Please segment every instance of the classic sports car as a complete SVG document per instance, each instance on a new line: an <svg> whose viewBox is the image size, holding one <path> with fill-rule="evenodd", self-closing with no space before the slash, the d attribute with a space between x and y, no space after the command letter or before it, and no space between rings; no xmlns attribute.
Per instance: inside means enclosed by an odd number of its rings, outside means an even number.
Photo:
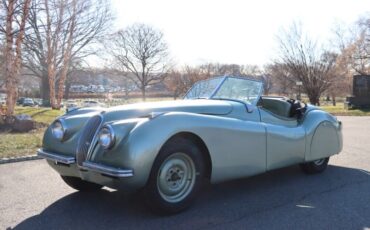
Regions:
<svg viewBox="0 0 370 230"><path fill-rule="evenodd" d="M38 151L38 155L47 159L48 164L57 171L68 185L80 191L99 189L104 186L117 189L134 190L142 189L148 203L154 210L166 213L176 213L188 207L204 182L208 180L213 183L244 177L299 163L305 173L319 173L326 169L329 157L340 152L342 148L341 123L333 116L315 107L281 97L273 97L261 96L263 86L261 81L225 76L198 82L188 92L183 100L125 105L111 108L84 108L71 111L55 120L46 131L43 141L43 148Z"/></svg>

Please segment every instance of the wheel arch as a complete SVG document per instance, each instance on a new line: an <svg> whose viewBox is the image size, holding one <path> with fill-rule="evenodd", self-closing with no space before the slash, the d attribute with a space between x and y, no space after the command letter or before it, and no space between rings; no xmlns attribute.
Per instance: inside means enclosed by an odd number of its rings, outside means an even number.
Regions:
<svg viewBox="0 0 370 230"><path fill-rule="evenodd" d="M180 132L173 135L165 141L165 142L161 147L156 157L157 158L159 153L166 144L177 138L182 138L190 140L199 148L202 154L205 161L206 171L206 178L210 180L211 179L212 169L212 162L209 150L207 146L203 140L197 135L191 132Z"/></svg>
<svg viewBox="0 0 370 230"><path fill-rule="evenodd" d="M338 154L342 149L343 137L342 139L341 123L333 116L323 111L319 110L313 110L308 112L303 122L306 132L306 142L305 161L307 162L319 159L326 157L330 157L331 155Z"/></svg>
<svg viewBox="0 0 370 230"><path fill-rule="evenodd" d="M315 160L320 159L323 157L329 157L332 155L337 154L341 151L341 147L340 140L337 129L336 128L331 121L325 120L318 124L313 133L313 136L310 143L310 156L309 160Z"/></svg>

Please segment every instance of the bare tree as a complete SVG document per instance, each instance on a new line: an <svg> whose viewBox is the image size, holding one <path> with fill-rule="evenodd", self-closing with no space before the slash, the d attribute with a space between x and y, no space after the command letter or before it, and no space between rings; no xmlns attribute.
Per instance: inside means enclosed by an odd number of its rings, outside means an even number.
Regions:
<svg viewBox="0 0 370 230"><path fill-rule="evenodd" d="M14 114L14 110L16 101L18 94L19 77L22 61L22 45L24 40L24 36L26 24L29 12L29 8L31 0L2 0L1 12L2 16L0 31L4 34L5 41L4 52L4 73L5 83L7 94L7 99L6 103L7 107L6 115L10 115Z"/></svg>
<svg viewBox="0 0 370 230"><path fill-rule="evenodd" d="M266 73L255 77L253 77L263 82L263 91L264 95L269 95L272 88L273 88L274 84L273 80L273 76L269 74Z"/></svg>
<svg viewBox="0 0 370 230"><path fill-rule="evenodd" d="M352 88L352 76L356 74L370 74L370 14L366 16L361 18L353 24L347 25L343 23L336 23L333 32L335 37L333 40L334 48L337 57L335 62L334 69L330 72L336 79L328 90L328 96L332 96L334 105L335 103L335 96L345 96L351 94Z"/></svg>
<svg viewBox="0 0 370 230"><path fill-rule="evenodd" d="M135 24L114 34L110 42L107 46L111 55L113 56L114 62L119 69L120 66L122 71L128 72L132 73L132 77L128 75L141 91L143 100L145 100L147 87L163 81L166 76L170 68L168 57L168 47L163 37L163 33L145 24Z"/></svg>
<svg viewBox="0 0 370 230"><path fill-rule="evenodd" d="M81 63L85 57L95 54L98 41L107 33L112 17L110 13L109 6L107 2L99 0L34 0L31 10L29 20L30 28L30 32L26 34L25 59L26 66L33 74L41 79L41 85L42 97L46 100L50 99L51 104L53 108L59 108L64 94L65 83L70 67L75 62Z"/></svg>
<svg viewBox="0 0 370 230"><path fill-rule="evenodd" d="M367 17L363 17L358 20L355 25L356 28L353 31L354 37L354 41L345 48L344 51L351 55L352 63L352 68L359 74L365 75L370 73L370 14L368 14Z"/></svg>
<svg viewBox="0 0 370 230"><path fill-rule="evenodd" d="M278 94L282 95L289 96L295 92L296 81L294 77L292 76L291 75L286 65L284 64L276 63L274 64L270 64L266 66L265 65L264 71L266 75L271 76L271 80L275 89Z"/></svg>
<svg viewBox="0 0 370 230"><path fill-rule="evenodd" d="M107 69L103 69L101 72L109 75L115 78L116 83L122 86L122 90L124 93L124 99L127 101L129 98L129 94L137 89L135 85L131 79L130 74L132 75L132 73L130 73L123 71L119 69L115 69L111 68L112 69L105 68Z"/></svg>
<svg viewBox="0 0 370 230"><path fill-rule="evenodd" d="M242 73L246 76L258 76L263 74L262 70L261 69L258 65L252 65L249 64L242 66Z"/></svg>
<svg viewBox="0 0 370 230"><path fill-rule="evenodd" d="M196 66L192 68L198 69L202 75L207 76L207 78L217 76L223 76L227 75L232 76L245 76L245 72L244 72L248 67L236 64L232 64L214 63L208 63L197 66Z"/></svg>
<svg viewBox="0 0 370 230"><path fill-rule="evenodd" d="M173 98L176 100L179 96L185 92L187 87L186 84L186 80L184 76L180 71L176 70L173 70L168 73L168 76L164 82L168 90L171 90L169 91L173 92Z"/></svg>
<svg viewBox="0 0 370 230"><path fill-rule="evenodd" d="M165 83L168 89L173 92L174 98L176 98L186 93L187 91L195 82L209 78L219 76L232 76L245 77L257 79L264 81L265 92L268 93L272 87L273 83L270 75L263 74L259 67L255 65L244 65L232 64L210 63L200 65L196 66L190 66L186 65L180 70L174 70L169 73Z"/></svg>
<svg viewBox="0 0 370 230"><path fill-rule="evenodd" d="M361 17L354 23L350 25L344 26L343 23L337 23L333 29L335 49L338 54L338 58L343 66L349 74L353 75L356 74L370 74L370 14Z"/></svg>
<svg viewBox="0 0 370 230"><path fill-rule="evenodd" d="M288 31L284 31L277 37L278 39L280 53L280 57L277 61L277 63L286 65L290 77L292 77L297 81L303 82L302 89L308 96L311 104L315 105L319 104L319 99L322 93L326 91L330 87L333 82L332 75L329 74L333 67L335 62L335 58L323 49L319 49L316 43L310 38L303 35L301 26L295 23L294 23Z"/></svg>
<svg viewBox="0 0 370 230"><path fill-rule="evenodd" d="M335 55L335 62L333 67L329 73L332 76L329 78L333 79L333 82L329 88L328 87L327 95L332 97L332 101L334 106L336 105L336 96L346 96L350 94L352 90L352 75L358 71L354 71L353 64L351 56L349 47L344 48L340 49L340 53L333 53L330 55Z"/></svg>
<svg viewBox="0 0 370 230"><path fill-rule="evenodd" d="M4 87L5 83L4 68L5 66L4 65L0 65L0 90ZM5 59L3 54L4 50L3 46L2 46L0 42L0 63L4 63Z"/></svg>
<svg viewBox="0 0 370 230"><path fill-rule="evenodd" d="M243 71L243 66L236 64L215 64L215 68L216 67L213 74L222 75L238 76L242 76L244 74Z"/></svg>
<svg viewBox="0 0 370 230"><path fill-rule="evenodd" d="M192 68L199 68L201 72L208 75L208 77L217 76L222 76L226 75L233 76L245 77L254 78L258 76L261 76L263 73L259 66L257 65L253 65L249 64L245 65L234 64L212 63L206 63L208 64L203 64Z"/></svg>
<svg viewBox="0 0 370 230"><path fill-rule="evenodd" d="M211 64L206 64L208 65L204 65L193 67L186 65L180 71L176 70L171 71L168 75L168 77L165 81L165 83L168 89L173 92L174 99L178 98L180 96L185 94L195 82L206 79L210 77L212 77L212 70Z"/></svg>

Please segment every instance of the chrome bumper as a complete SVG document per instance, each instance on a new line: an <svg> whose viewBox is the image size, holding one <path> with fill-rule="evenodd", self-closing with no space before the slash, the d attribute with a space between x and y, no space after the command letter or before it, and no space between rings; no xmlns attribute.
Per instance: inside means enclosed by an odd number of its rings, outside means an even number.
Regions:
<svg viewBox="0 0 370 230"><path fill-rule="evenodd" d="M132 169L124 169L108 166L101 164L86 161L82 163L82 168L86 170L95 172L99 173L103 175L122 178L131 177L134 175ZM45 151L41 149L37 150L37 155L43 158L59 163L67 164L68 165L76 163L76 161L75 157L65 156L58 154Z"/></svg>
<svg viewBox="0 0 370 230"><path fill-rule="evenodd" d="M65 156L62 155L49 152L47 152L41 149L40 149L38 150L37 151L37 155L43 158L57 162L65 164L72 164L76 162L76 161L75 157Z"/></svg>
<svg viewBox="0 0 370 230"><path fill-rule="evenodd" d="M133 175L133 170L129 169L122 169L108 166L100 164L87 161L84 161L82 165L84 169L85 169L97 172L102 174L105 175L116 177L132 177Z"/></svg>

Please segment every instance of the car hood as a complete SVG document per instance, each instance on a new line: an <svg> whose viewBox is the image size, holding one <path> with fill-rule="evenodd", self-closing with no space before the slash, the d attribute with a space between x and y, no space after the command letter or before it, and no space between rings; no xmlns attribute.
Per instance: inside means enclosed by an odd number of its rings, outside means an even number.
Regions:
<svg viewBox="0 0 370 230"><path fill-rule="evenodd" d="M53 138L50 126L45 133L43 141L43 148L48 151L57 152L68 155L72 155L76 152L76 148L80 135L84 129L83 128L91 117L101 114L104 123L117 121L134 118L145 117L150 116L152 112L185 112L201 114L220 115L227 115L234 109L230 102L215 100L206 100L200 99L198 100L179 100L131 104L107 108L100 108L94 107L82 108L68 112L58 119L62 119L66 126L67 134L68 134L66 140L62 143L54 138Z"/></svg>
<svg viewBox="0 0 370 230"><path fill-rule="evenodd" d="M153 112L185 112L202 114L219 115L226 115L232 111L232 106L229 102L225 101L211 100L206 100L200 99L198 100L182 100L168 101L152 102L131 104L113 107L106 109L104 114L105 120L112 120L123 119L146 116Z"/></svg>
<svg viewBox="0 0 370 230"><path fill-rule="evenodd" d="M185 112L201 114L218 115L227 115L234 109L230 102L226 101L217 100L199 99L196 100L179 100L167 101L151 102L130 104L118 106L107 108L89 107L81 108L77 110L69 112L64 116L73 117L76 115L80 116L84 114L88 117L97 112L103 112L104 119L106 122L109 121L119 120L133 118L149 116L153 112Z"/></svg>

